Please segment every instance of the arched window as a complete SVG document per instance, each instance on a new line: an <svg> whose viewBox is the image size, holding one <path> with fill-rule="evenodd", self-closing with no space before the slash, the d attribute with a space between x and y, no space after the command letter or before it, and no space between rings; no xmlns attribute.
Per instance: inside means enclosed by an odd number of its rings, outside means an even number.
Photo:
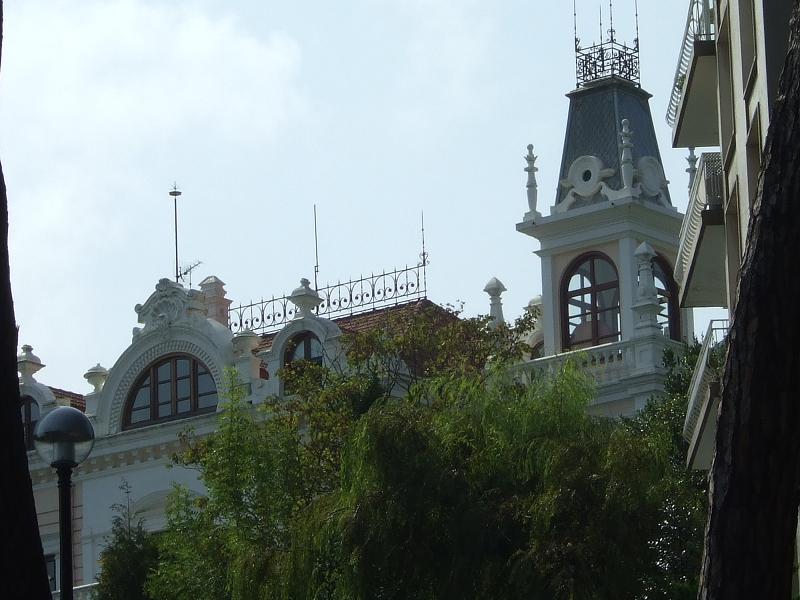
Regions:
<svg viewBox="0 0 800 600"><path fill-rule="evenodd" d="M128 397L124 413L123 428L136 427L187 416L215 411L219 399L213 377L206 366L196 359L187 355L173 355L158 360L147 368L140 376Z"/></svg>
<svg viewBox="0 0 800 600"><path fill-rule="evenodd" d="M589 253L581 256L574 260L567 269L562 280L561 298L562 344L564 350L571 350L598 345L619 340L620 334L619 280L615 267L608 257L600 253Z"/></svg>
<svg viewBox="0 0 800 600"><path fill-rule="evenodd" d="M532 360L544 357L544 341L540 341L532 347L530 359Z"/></svg>
<svg viewBox="0 0 800 600"><path fill-rule="evenodd" d="M37 423L40 418L40 412L39 407L35 400L31 397L26 395L21 398L20 408L24 432L24 438L26 449L30 450L34 449L33 435Z"/></svg>
<svg viewBox="0 0 800 600"><path fill-rule="evenodd" d="M681 340L680 315L677 290L669 263L662 256L656 256L653 261L653 270L660 308L658 322L664 332L668 332L670 338L674 340Z"/></svg>
<svg viewBox="0 0 800 600"><path fill-rule="evenodd" d="M284 352L283 366L287 366L291 363L298 360L306 360L318 364L322 364L323 352L322 344L314 334L308 331L295 335L288 343Z"/></svg>

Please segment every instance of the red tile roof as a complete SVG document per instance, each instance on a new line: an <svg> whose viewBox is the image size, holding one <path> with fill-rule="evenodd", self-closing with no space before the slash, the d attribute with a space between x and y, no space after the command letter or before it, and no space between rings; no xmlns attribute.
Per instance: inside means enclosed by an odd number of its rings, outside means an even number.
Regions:
<svg viewBox="0 0 800 600"><path fill-rule="evenodd" d="M57 400L69 400L69 405L82 411L85 412L85 400L83 395L51 386L48 386L53 393Z"/></svg>

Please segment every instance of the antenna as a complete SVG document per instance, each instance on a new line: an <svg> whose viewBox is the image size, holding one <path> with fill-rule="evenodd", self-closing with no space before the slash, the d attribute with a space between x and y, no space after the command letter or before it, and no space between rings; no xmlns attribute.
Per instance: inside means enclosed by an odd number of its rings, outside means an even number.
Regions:
<svg viewBox="0 0 800 600"><path fill-rule="evenodd" d="M318 289L318 284L319 262L318 245L317 222L317 218L316 203L313 207L314 223L314 232L315 254L314 279L314 284L315 290Z"/></svg>
<svg viewBox="0 0 800 600"><path fill-rule="evenodd" d="M609 42L615 42L615 32L613 24L613 0L609 0L610 27L609 34L610 38Z"/></svg>
<svg viewBox="0 0 800 600"><path fill-rule="evenodd" d="M604 39L604 34L602 16L602 6L601 4L599 8L600 20L600 38L598 42L600 44L602 44Z"/></svg>
<svg viewBox="0 0 800 600"><path fill-rule="evenodd" d="M577 26L577 19L576 0L573 0L573 15L574 35L576 52L580 49L580 41L578 37Z"/></svg>
<svg viewBox="0 0 800 600"><path fill-rule="evenodd" d="M191 264L187 266L185 266L181 272L181 279L185 279L188 274L189 280L189 288L191 289L192 285L192 281L191 277L192 271L202 264L202 261L196 261Z"/></svg>
<svg viewBox="0 0 800 600"><path fill-rule="evenodd" d="M427 298L427 284L426 267L428 263L428 254L426 250L425 237L424 214L424 209L421 213L421 227L422 247L422 251L420 255L422 269L423 271L423 286Z"/></svg>
<svg viewBox="0 0 800 600"><path fill-rule="evenodd" d="M168 194L174 199L174 225L175 247L175 280L177 284L180 278L178 258L178 239L177 216L177 200L182 194L177 187L177 183L175 182L172 189Z"/></svg>
<svg viewBox="0 0 800 600"><path fill-rule="evenodd" d="M639 47L639 25L638 4L638 0L634 0L635 8L635 27L636 31L635 44L636 49L640 48Z"/></svg>

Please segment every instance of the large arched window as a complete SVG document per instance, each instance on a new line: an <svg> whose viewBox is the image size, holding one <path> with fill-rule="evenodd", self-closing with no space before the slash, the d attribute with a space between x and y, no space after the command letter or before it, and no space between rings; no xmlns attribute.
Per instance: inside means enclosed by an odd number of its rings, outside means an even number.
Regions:
<svg viewBox="0 0 800 600"><path fill-rule="evenodd" d="M206 366L196 359L187 355L174 355L161 359L149 366L140 376L128 397L124 414L123 428L128 428L141 426L162 421L215 411L218 400L217 391L213 377Z"/></svg>
<svg viewBox="0 0 800 600"><path fill-rule="evenodd" d="M319 364L322 364L323 352L322 344L314 334L307 330L292 337L285 347L283 365L287 366L291 363L298 360L305 360Z"/></svg>
<svg viewBox="0 0 800 600"><path fill-rule="evenodd" d="M581 256L572 262L565 272L562 282L561 293L562 345L565 351L598 345L619 340L620 334L619 280L615 267L608 257L600 253L589 253Z"/></svg>
<svg viewBox="0 0 800 600"><path fill-rule="evenodd" d="M653 271L660 309L658 317L659 326L674 340L681 340L680 313L678 303L677 287L672 276L672 270L668 262L662 256L656 256L653 261Z"/></svg>
<svg viewBox="0 0 800 600"><path fill-rule="evenodd" d="M36 426L40 417L40 412L39 407L35 400L31 397L26 395L21 398L20 408L24 432L24 438L26 449L30 450L34 449L33 435Z"/></svg>

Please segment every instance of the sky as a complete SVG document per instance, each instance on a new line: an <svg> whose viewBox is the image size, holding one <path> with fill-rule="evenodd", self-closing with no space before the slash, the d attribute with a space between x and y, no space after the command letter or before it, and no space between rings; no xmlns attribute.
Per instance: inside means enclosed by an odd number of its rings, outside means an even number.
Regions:
<svg viewBox="0 0 800 600"><path fill-rule="evenodd" d="M5 4L3 63L0 75L0 154L8 188L12 285L21 339L48 365L38 378L45 383L83 393L91 390L82 375L97 362L109 369L131 341L135 304L145 302L160 277L174 277L173 205L168 193L175 181L182 192L178 209L180 265L201 261L192 278L194 285L212 273L222 279L234 304L290 293L302 276L314 281L314 209L317 205L320 285L419 262L422 212L425 220L428 297L439 303L463 304L466 315L488 314L487 280L496 276L509 288L503 297L506 318L513 319L542 287L535 240L514 231L527 208L523 157L530 142L538 156L539 209L547 213L555 197L568 105L565 94L575 87L572 3L511 0L352 0L346 2L249 0L8 0ZM686 19L687 1L642 2L639 7L642 87L652 93L651 107L673 202L683 213L687 203L686 150L672 150L665 115ZM578 32L585 45L600 38L599 11L608 27L608 5L594 0L578 0ZM613 21L620 41L634 40L634 0L616 0Z"/></svg>

